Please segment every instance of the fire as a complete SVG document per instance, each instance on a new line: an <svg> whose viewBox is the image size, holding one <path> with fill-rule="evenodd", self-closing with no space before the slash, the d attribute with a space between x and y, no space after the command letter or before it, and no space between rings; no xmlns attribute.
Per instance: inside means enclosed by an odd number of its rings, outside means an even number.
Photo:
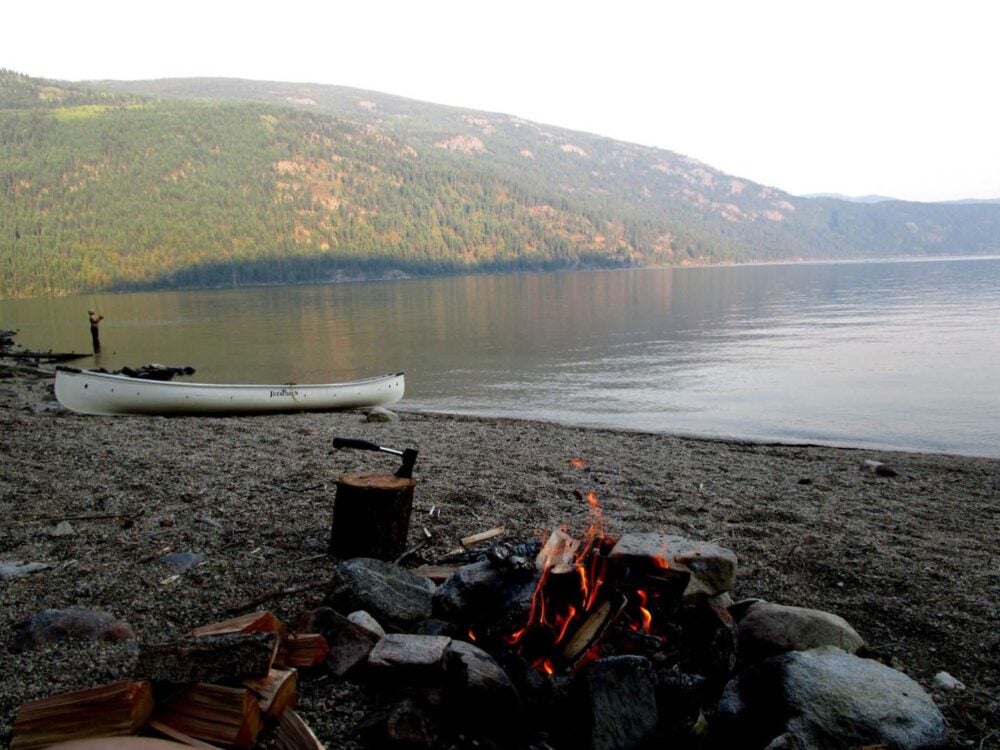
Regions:
<svg viewBox="0 0 1000 750"><path fill-rule="evenodd" d="M572 458L569 463L573 468L582 469L586 467L586 463L582 459L576 458Z"/></svg>
<svg viewBox="0 0 1000 750"><path fill-rule="evenodd" d="M652 613L645 607L648 603L648 596L646 592L640 589L636 593L640 601L638 608L642 619L642 631L649 634L652 622Z"/></svg>
<svg viewBox="0 0 1000 750"><path fill-rule="evenodd" d="M604 592L608 566L606 555L609 546L605 530L605 522L596 493L591 491L586 496L588 515L586 531L578 538L571 537L564 528L552 531L536 558L536 565L541 572L530 602L527 620L524 626L502 638L507 644L514 647L528 659L535 669L546 674L570 670L599 657L598 638L624 608L625 600L619 591ZM652 620L643 597L640 609L643 613L647 631Z"/></svg>

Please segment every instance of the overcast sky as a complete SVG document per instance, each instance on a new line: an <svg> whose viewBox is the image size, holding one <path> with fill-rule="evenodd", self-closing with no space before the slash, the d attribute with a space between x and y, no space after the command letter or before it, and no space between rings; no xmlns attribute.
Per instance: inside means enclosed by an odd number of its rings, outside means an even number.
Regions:
<svg viewBox="0 0 1000 750"><path fill-rule="evenodd" d="M4 4L0 44L0 66L33 76L65 80L219 76L346 85L435 102L497 112L681 152L727 172L796 193L882 194L916 201L1000 197L1000 3L995 0L726 0L609 0L603 2L548 0L353 0L349 2L170 0L22 0Z"/></svg>

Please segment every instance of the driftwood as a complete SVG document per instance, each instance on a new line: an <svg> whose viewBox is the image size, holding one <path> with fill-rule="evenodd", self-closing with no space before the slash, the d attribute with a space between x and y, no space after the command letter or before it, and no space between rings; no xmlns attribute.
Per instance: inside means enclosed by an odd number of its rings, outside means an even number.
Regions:
<svg viewBox="0 0 1000 750"><path fill-rule="evenodd" d="M133 673L150 679L176 683L211 682L222 680L266 676L277 654L279 639L274 633L240 633L194 637L184 637L162 642L142 644Z"/></svg>
<svg viewBox="0 0 1000 750"><path fill-rule="evenodd" d="M43 360L50 363L71 361L91 356L91 354L86 353L64 352L38 352L28 350L15 352L0 351L0 357L17 360Z"/></svg>
<svg viewBox="0 0 1000 750"><path fill-rule="evenodd" d="M232 607L228 611L231 613L241 612L258 606L268 601L284 596L331 585L335 581L332 579L324 579L324 580L290 586L273 590L254 598L254 599Z"/></svg>

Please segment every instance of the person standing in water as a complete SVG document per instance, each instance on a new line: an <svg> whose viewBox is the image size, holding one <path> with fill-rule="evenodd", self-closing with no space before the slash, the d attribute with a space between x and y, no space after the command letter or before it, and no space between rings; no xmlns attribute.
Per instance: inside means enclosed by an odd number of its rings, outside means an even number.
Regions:
<svg viewBox="0 0 1000 750"><path fill-rule="evenodd" d="M99 332L98 325L104 318L104 316L92 310L88 310L88 315L93 346L93 350L96 355L100 350Z"/></svg>

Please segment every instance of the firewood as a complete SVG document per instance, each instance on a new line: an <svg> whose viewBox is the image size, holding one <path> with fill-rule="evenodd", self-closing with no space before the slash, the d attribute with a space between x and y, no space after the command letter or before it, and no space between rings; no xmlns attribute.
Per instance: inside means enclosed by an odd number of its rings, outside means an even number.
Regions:
<svg viewBox="0 0 1000 750"><path fill-rule="evenodd" d="M562 661L569 666L573 666L584 657L622 610L627 602L623 595L612 600L608 598L591 611L564 646L561 653Z"/></svg>
<svg viewBox="0 0 1000 750"><path fill-rule="evenodd" d="M267 676L277 654L280 639L273 633L232 633L197 637L186 636L168 641L142 644L133 674L144 678L175 683L206 682Z"/></svg>
<svg viewBox="0 0 1000 750"><path fill-rule="evenodd" d="M536 556L536 567L540 570L561 563L569 564L573 563L576 552L580 542L559 529L552 531L548 539Z"/></svg>
<svg viewBox="0 0 1000 750"><path fill-rule="evenodd" d="M147 727L161 734L174 740L182 746L198 748L202 750L220 750L218 746L203 742L161 722L154 719L149 722Z"/></svg>
<svg viewBox="0 0 1000 750"><path fill-rule="evenodd" d="M111 684L67 693L25 703L19 709L14 723L13 750L27 750L44 747L65 740L102 736L125 735L135 733L145 723L153 709L154 703L151 684L146 681L125 680Z"/></svg>
<svg viewBox="0 0 1000 750"><path fill-rule="evenodd" d="M462 538L460 542L463 547L468 547L477 543L491 539L501 535L505 533L505 528L501 526Z"/></svg>
<svg viewBox="0 0 1000 750"><path fill-rule="evenodd" d="M296 711L290 709L286 711L279 725L276 740L276 750L325 750L325 746L320 742Z"/></svg>
<svg viewBox="0 0 1000 750"><path fill-rule="evenodd" d="M276 616L270 611L262 610L219 622L207 624L193 629L188 634L197 637L208 635L216 635L232 633L242 633L263 632L274 633L280 636L284 631L284 626Z"/></svg>
<svg viewBox="0 0 1000 750"><path fill-rule="evenodd" d="M297 634L288 636L282 644L276 660L277 665L287 667L311 667L322 663L326 658L329 652L329 645L322 635L312 633L310 634Z"/></svg>
<svg viewBox="0 0 1000 750"><path fill-rule="evenodd" d="M342 475L337 482L329 549L330 554L342 559L361 557L394 560L406 549L415 480L386 474L365 473Z"/></svg>
<svg viewBox="0 0 1000 750"><path fill-rule="evenodd" d="M245 750L253 744L262 727L261 713L256 699L249 689L229 687L200 682L185 689L166 704L164 708L155 718L158 723L196 739L211 743Z"/></svg>
<svg viewBox="0 0 1000 750"><path fill-rule="evenodd" d="M254 694L261 710L265 715L279 721L285 711L294 705L296 701L297 672L293 669L272 669L266 677L243 679L242 684Z"/></svg>
<svg viewBox="0 0 1000 750"><path fill-rule="evenodd" d="M437 583L440 583L448 578L462 566L456 565L423 565L411 570L415 574L427 578Z"/></svg>

